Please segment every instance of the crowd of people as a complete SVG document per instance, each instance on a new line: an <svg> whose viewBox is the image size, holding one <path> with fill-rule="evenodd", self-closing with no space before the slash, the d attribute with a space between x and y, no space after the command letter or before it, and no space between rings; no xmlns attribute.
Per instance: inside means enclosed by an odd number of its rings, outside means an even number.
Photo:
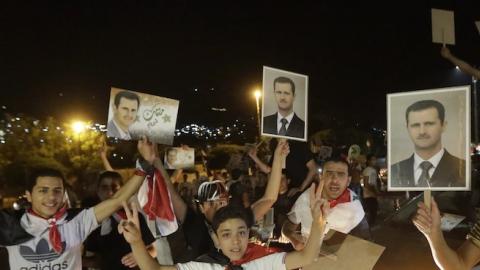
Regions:
<svg viewBox="0 0 480 270"><path fill-rule="evenodd" d="M130 179L126 180L110 165L105 146L100 154L106 170L99 174L93 195L76 194L60 171L48 168L33 170L26 188L26 197L31 206L23 211L0 210L0 245L8 249L10 269L129 269L137 267L141 269L297 269L313 263L318 256L324 235L331 230L371 240L378 210L377 196L380 182L375 155L355 155L334 150L326 157L320 155L321 140L315 139L307 143L282 139L271 139L268 143L268 154L259 156L258 146L245 149L243 154L250 164L247 168L234 166L228 169L213 172L207 168L191 173L178 169L166 170L157 146L143 137L138 143L139 158ZM448 247L440 229L440 213L433 199L431 208L421 203L413 222L429 241L436 263L444 269L467 269L480 261L480 230L477 222L465 243L457 252ZM442 55L465 68L470 67L456 58L446 49L442 49ZM181 250L173 250L172 246L182 246ZM175 240L166 236L176 234Z"/></svg>

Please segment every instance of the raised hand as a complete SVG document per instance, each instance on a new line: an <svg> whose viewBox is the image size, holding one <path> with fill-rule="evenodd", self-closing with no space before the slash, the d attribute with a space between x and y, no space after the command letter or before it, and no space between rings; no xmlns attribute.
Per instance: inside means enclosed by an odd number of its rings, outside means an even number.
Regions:
<svg viewBox="0 0 480 270"><path fill-rule="evenodd" d="M107 154L108 148L107 144L104 138L103 138L101 142L101 146L99 148L99 154L101 158L107 158Z"/></svg>
<svg viewBox="0 0 480 270"><path fill-rule="evenodd" d="M278 143L274 153L275 156L286 157L289 153L290 152L289 145L286 139L282 138L278 140Z"/></svg>
<svg viewBox="0 0 480 270"><path fill-rule="evenodd" d="M431 209L427 208L423 202L419 202L417 212L412 221L417 228L428 238L432 236L433 234L437 233L441 233L440 224L441 226L441 217L440 212L436 203L433 197L432 198L431 205Z"/></svg>
<svg viewBox="0 0 480 270"><path fill-rule="evenodd" d="M142 136L142 137L138 142L138 143L137 147L139 152L144 159L152 165L155 159L158 155L158 151L156 150L157 146L157 144L149 142L146 136Z"/></svg>
<svg viewBox="0 0 480 270"><path fill-rule="evenodd" d="M248 154L252 159L256 157L257 157L257 147L253 147L248 150Z"/></svg>
<svg viewBox="0 0 480 270"><path fill-rule="evenodd" d="M131 210L128 206L126 202L122 202L123 207L127 216L127 220L122 220L118 226L118 230L119 234L123 234L124 237L128 243L133 244L142 241L139 222L138 213L138 209L136 204L132 202L131 205Z"/></svg>
<svg viewBox="0 0 480 270"><path fill-rule="evenodd" d="M441 56L447 59L449 59L452 55L450 51L447 46L442 46L440 53L441 53Z"/></svg>

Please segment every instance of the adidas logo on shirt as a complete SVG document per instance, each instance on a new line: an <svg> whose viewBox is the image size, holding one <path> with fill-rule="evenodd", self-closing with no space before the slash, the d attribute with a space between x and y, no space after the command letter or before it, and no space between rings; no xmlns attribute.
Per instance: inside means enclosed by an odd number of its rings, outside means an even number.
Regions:
<svg viewBox="0 0 480 270"><path fill-rule="evenodd" d="M49 248L48 240L42 238L38 243L35 251L30 248L31 247L19 245L19 251L20 255L26 260L36 264L35 266L21 267L20 270L62 270L68 268L68 263L64 261L63 263L51 264L50 262L60 257L63 254L57 254L54 250ZM65 249L65 242L62 242L63 250Z"/></svg>

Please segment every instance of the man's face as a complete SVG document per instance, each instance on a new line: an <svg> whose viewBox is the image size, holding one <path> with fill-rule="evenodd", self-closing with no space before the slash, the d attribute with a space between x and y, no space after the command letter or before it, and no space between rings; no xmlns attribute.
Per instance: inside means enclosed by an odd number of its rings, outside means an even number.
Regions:
<svg viewBox="0 0 480 270"><path fill-rule="evenodd" d="M245 223L242 219L235 218L233 219L228 219L221 223L217 229L216 233L218 240L219 247L223 253L225 255L232 261L241 259L245 253L247 248L249 235L249 229Z"/></svg>
<svg viewBox="0 0 480 270"><path fill-rule="evenodd" d="M121 182L120 179L114 179L110 177L106 177L101 180L101 181L98 187L97 194L100 200L103 201L109 199L119 190L121 186Z"/></svg>
<svg viewBox="0 0 480 270"><path fill-rule="evenodd" d="M321 179L324 183L323 195L326 199L331 200L336 199L343 193L350 183L351 179L348 174L348 167L345 163L341 162L327 162L324 166L322 173Z"/></svg>
<svg viewBox="0 0 480 270"><path fill-rule="evenodd" d="M169 151L168 150L167 157L167 162L171 165L173 165L176 161L177 156L177 152L173 150Z"/></svg>
<svg viewBox="0 0 480 270"><path fill-rule="evenodd" d="M293 109L294 95L292 90L292 86L288 83L280 83L276 82L274 86L274 90L276 101L280 110L284 110L287 111Z"/></svg>
<svg viewBox="0 0 480 270"><path fill-rule="evenodd" d="M37 214L46 219L50 218L63 206L64 200L64 187L61 178L57 177L45 176L38 177L35 185L32 189L32 192L26 190L27 200L32 204L32 210Z"/></svg>
<svg viewBox="0 0 480 270"><path fill-rule="evenodd" d="M433 149L441 144L441 136L445 128L446 123L442 124L439 118L437 110L434 108L429 108L419 111L413 111L409 112L408 116L407 127L409 135L411 139L414 144L416 149L425 150Z"/></svg>
<svg viewBox="0 0 480 270"><path fill-rule="evenodd" d="M117 123L123 127L124 127L128 128L135 120L137 113L138 107L138 103L136 99L128 99L121 97L118 106L113 106L114 116Z"/></svg>
<svg viewBox="0 0 480 270"><path fill-rule="evenodd" d="M207 201L200 204L200 210L204 215L207 220L207 221L212 222L213 218L213 217L218 209L227 205L228 203L228 199L226 198L222 198L215 200L211 201Z"/></svg>

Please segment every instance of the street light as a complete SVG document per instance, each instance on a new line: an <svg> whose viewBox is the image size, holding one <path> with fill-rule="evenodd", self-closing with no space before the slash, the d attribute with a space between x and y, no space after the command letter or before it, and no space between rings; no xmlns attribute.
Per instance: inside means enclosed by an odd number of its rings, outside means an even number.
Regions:
<svg viewBox="0 0 480 270"><path fill-rule="evenodd" d="M87 125L85 122L76 120L71 123L71 127L74 134L76 138L76 140L77 154L80 155L81 145L81 135L83 134L87 127Z"/></svg>
<svg viewBox="0 0 480 270"><path fill-rule="evenodd" d="M256 89L253 94L256 100L256 106L257 122L257 126L259 137L260 138L261 129L260 128L260 108L259 106L260 98L262 94L260 90L258 89Z"/></svg>
<svg viewBox="0 0 480 270"><path fill-rule="evenodd" d="M72 124L72 129L74 132L74 133L78 135L83 132L86 128L86 123L85 123L82 121L74 121Z"/></svg>

